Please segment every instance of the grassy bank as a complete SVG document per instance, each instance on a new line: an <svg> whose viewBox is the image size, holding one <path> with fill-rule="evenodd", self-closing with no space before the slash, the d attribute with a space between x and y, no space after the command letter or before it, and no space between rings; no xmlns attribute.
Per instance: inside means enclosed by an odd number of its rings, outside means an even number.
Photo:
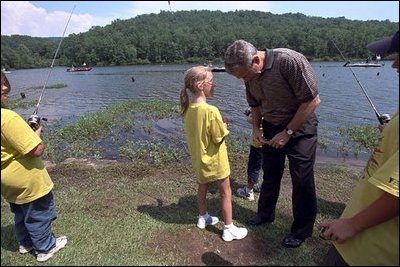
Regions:
<svg viewBox="0 0 400 267"><path fill-rule="evenodd" d="M187 164L169 164L162 167L141 164L95 161L73 161L59 164L49 168L50 174L56 185L54 191L59 218L53 224L56 235L68 235L68 245L44 265L201 265L293 265L316 266L327 250L328 243L318 238L317 230L299 249L284 249L280 244L281 240L290 229L291 219L291 185L289 175L285 173L278 203L275 223L258 227L248 227L249 235L243 240L227 243L220 239L223 223L201 230L196 227L196 190L195 179ZM349 169L330 166L317 168L316 179L319 211L317 221L339 216L354 187L355 178L360 170ZM13 215L2 198L1 209L1 265L37 265L34 255L19 255L13 227ZM257 201L252 202L233 196L234 220L236 224L246 226L245 222L256 213ZM234 157L230 159L238 164L232 164L232 191L245 184L245 157ZM219 194L215 186L212 186L208 198L209 213L220 215Z"/></svg>
<svg viewBox="0 0 400 267"><path fill-rule="evenodd" d="M246 170L248 147L248 134L229 137L228 146L231 168L233 200L233 216L235 224L249 228L249 235L241 241L224 242L221 238L223 222L200 231L195 225L197 213L196 194L197 187L182 138L180 125L173 122L180 119L175 105L155 103L123 103L114 108L79 119L72 125L57 129L50 129L45 132L45 139L48 143L46 158L49 172L55 184L54 193L59 218L53 224L55 235L68 235L68 245L46 263L40 265L96 265L101 266L114 265L207 265L218 266L241 265L294 265L317 266L327 250L329 243L318 238L318 230L298 249L285 249L279 243L289 231L292 220L291 201L291 183L287 170L284 175L274 223L257 227L248 227L246 221L256 214L258 195L253 203L237 197L233 193L246 183ZM318 200L318 222L326 218L334 218L339 216L353 190L356 179L361 172L360 168L338 165L317 164L315 176ZM8 204L1 198L1 265L39 265L33 255L19 255L13 227L13 215L9 210ZM211 185L210 191L207 197L209 212L221 217L218 192L215 185ZM118 160L102 160L105 154L114 155Z"/></svg>

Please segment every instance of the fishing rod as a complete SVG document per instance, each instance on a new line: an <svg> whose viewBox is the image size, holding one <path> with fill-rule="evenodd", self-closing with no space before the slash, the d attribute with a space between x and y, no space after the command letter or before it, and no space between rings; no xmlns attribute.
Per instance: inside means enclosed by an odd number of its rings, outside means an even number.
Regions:
<svg viewBox="0 0 400 267"><path fill-rule="evenodd" d="M69 23L72 16L74 10L76 6L74 5L62 35L61 39L59 43L52 61L48 75L43 87L40 95L35 109L32 115L28 118L27 122L30 127L35 130L39 127L40 123L40 120L43 119L44 121L48 121L47 120L46 118L40 118L37 114L38 112L39 106L41 101L50 76L53 69L54 63L56 58L62 42Z"/></svg>
<svg viewBox="0 0 400 267"><path fill-rule="evenodd" d="M350 69L357 82L361 88L366 97L374 111L377 117L380 124L382 125L389 122L391 118L389 114L380 114L377 110L375 106L370 98L367 93L363 86L350 66L348 68ZM346 62L349 62L344 56L341 51L337 46L333 40L331 40L334 45L341 55Z"/></svg>

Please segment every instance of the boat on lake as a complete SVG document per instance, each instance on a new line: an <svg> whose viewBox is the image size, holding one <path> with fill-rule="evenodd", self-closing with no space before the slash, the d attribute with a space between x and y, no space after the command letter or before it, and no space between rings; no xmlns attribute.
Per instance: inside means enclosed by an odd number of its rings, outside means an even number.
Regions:
<svg viewBox="0 0 400 267"><path fill-rule="evenodd" d="M210 70L212 70L212 72L225 72L226 71L224 67L214 67Z"/></svg>
<svg viewBox="0 0 400 267"><path fill-rule="evenodd" d="M210 68L212 72L225 72L225 68L223 67L214 67L211 61L207 62L209 63L204 63L203 66L208 67Z"/></svg>
<svg viewBox="0 0 400 267"><path fill-rule="evenodd" d="M381 67L385 64L384 63L374 62L352 62L348 61L342 66L347 67Z"/></svg>
<svg viewBox="0 0 400 267"><path fill-rule="evenodd" d="M72 64L71 68L69 68L68 67L67 72L76 72L89 71L93 68L89 67L87 67L85 62L84 64L83 62L83 66L79 67L74 67Z"/></svg>
<svg viewBox="0 0 400 267"><path fill-rule="evenodd" d="M355 62L347 61L344 65L344 67L380 67L384 66L384 63L380 63L379 60L381 59L380 55L374 55L372 58L373 61L370 61L370 58L368 57L365 62Z"/></svg>
<svg viewBox="0 0 400 267"><path fill-rule="evenodd" d="M9 71L4 68L3 67L2 72L5 74L9 74L12 72L10 71Z"/></svg>

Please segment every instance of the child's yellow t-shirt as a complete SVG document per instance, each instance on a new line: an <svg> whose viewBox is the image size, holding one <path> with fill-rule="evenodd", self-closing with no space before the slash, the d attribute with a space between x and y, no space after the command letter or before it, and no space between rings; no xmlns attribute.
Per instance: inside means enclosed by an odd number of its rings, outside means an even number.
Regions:
<svg viewBox="0 0 400 267"><path fill-rule="evenodd" d="M379 144L374 150L368 162L364 176L357 185L350 200L345 209L342 215L343 218L349 218L363 210L380 197L385 192L393 195L399 198L399 114L397 110L395 115L383 130ZM350 265L367 266L399 266L399 216L365 230L342 244L335 243L335 246L342 256L345 261Z"/></svg>
<svg viewBox="0 0 400 267"><path fill-rule="evenodd" d="M224 138L229 134L218 108L215 107L206 103L191 103L184 117L184 128L188 147L191 158L192 165L198 178L199 184L207 183L226 178L230 175L230 167L228 157L227 149Z"/></svg>
<svg viewBox="0 0 400 267"><path fill-rule="evenodd" d="M53 183L40 157L32 157L26 155L33 149L43 141L16 112L1 108L1 193L7 202L18 204L23 204L31 202L49 193L53 187Z"/></svg>

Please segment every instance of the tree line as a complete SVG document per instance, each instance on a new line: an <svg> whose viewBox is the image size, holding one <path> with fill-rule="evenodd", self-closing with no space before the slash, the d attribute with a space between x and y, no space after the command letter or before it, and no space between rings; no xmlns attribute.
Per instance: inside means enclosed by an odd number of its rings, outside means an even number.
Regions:
<svg viewBox="0 0 400 267"><path fill-rule="evenodd" d="M332 42L333 40L347 59L364 59L370 56L365 44L389 35L399 30L399 22L371 20L367 21L349 20L343 17L331 18L324 18L304 15L299 13L290 13L279 15L268 12L239 10L228 12L200 10L170 12L161 10L159 14L151 14L141 15L125 20L118 19L105 27L95 26L86 32L78 34L71 34L63 40L55 65L62 66L80 65L84 62L90 66L103 66L145 64L189 63L221 62L226 47L235 40L243 39L252 43L258 48L273 48L284 47L293 49L302 53L311 61L321 61L344 60ZM44 38L16 35L6 36L1 35L1 68L30 68L49 67L52 61L57 47L60 41L60 37Z"/></svg>

